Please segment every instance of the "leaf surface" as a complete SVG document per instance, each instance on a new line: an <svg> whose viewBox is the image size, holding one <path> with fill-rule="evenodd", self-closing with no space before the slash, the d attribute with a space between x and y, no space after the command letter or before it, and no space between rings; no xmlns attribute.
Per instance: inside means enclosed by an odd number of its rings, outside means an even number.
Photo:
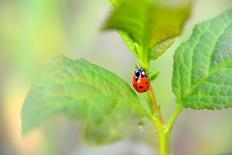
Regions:
<svg viewBox="0 0 232 155"><path fill-rule="evenodd" d="M114 8L110 16L106 22L103 28L105 30L114 29L125 32L127 36L126 40L123 34L122 39L127 41L129 37L134 43L136 43L144 49L153 48L155 49L151 51L155 54L148 54L152 56L156 55L153 57L155 58L151 57L151 59L155 59L163 53L173 42L168 41L169 45L162 49L162 52L155 50L157 49L156 45L162 44L164 42L179 35L181 32L183 25L189 16L191 8L189 4L185 4L182 6L177 6L167 5L166 3L162 3L158 1L150 0L124 0L120 3L117 3L118 6ZM133 50L131 42L128 47ZM113 6L115 6L115 2L120 2L118 1L114 1ZM167 42L164 44L167 45Z"/></svg>
<svg viewBox="0 0 232 155"><path fill-rule="evenodd" d="M232 36L232 8L219 16L215 18L195 26L193 33L189 40L180 45L175 54L174 61L173 84L173 90L176 96L179 103L183 104L186 108L201 109L214 109L231 108L232 106Z"/></svg>
<svg viewBox="0 0 232 155"><path fill-rule="evenodd" d="M127 135L137 124L143 116L144 110L140 105L139 100L136 94L126 82L116 75L102 68L83 59L76 60L72 60L62 56L53 60L41 73L38 79L29 92L23 107L22 114L23 132L27 133L32 129L39 126L44 122L53 117L59 114L63 114L75 119L81 120L85 127L85 137L88 142L98 144L110 143L120 139Z"/></svg>

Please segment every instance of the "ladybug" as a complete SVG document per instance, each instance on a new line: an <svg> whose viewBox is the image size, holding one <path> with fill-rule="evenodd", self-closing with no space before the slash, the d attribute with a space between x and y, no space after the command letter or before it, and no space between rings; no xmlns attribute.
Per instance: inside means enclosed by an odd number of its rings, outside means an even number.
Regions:
<svg viewBox="0 0 232 155"><path fill-rule="evenodd" d="M136 70L132 80L133 84L133 86L137 92L141 93L146 92L149 88L150 87L149 84L150 82L148 77L145 72L143 68L140 68Z"/></svg>

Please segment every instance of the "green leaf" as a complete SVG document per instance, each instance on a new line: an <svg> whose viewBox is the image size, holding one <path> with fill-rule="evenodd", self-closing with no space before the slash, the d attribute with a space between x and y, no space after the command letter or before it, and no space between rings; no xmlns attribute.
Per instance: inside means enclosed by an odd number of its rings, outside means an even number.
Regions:
<svg viewBox="0 0 232 155"><path fill-rule="evenodd" d="M171 38L161 43L156 45L154 48L149 51L149 55L150 59L156 59L160 56L173 44L175 40L174 38Z"/></svg>
<svg viewBox="0 0 232 155"><path fill-rule="evenodd" d="M113 142L122 138L133 129L143 116L144 110L140 105L139 100L136 94L126 82L114 74L106 70L83 59L75 60L71 60L65 57L61 56L52 61L42 72L37 82L33 85L26 98L22 112L22 118L23 132L26 134L32 129L39 126L50 118L60 114L63 114L73 118L81 120L85 127L85 137L89 143L104 144Z"/></svg>
<svg viewBox="0 0 232 155"><path fill-rule="evenodd" d="M118 7L122 0L109 0L109 1L113 7Z"/></svg>
<svg viewBox="0 0 232 155"><path fill-rule="evenodd" d="M153 81L157 78L160 73L161 72L158 72L150 76L150 80Z"/></svg>
<svg viewBox="0 0 232 155"><path fill-rule="evenodd" d="M128 34L123 31L121 31L119 30L118 32L120 35L122 39L127 46L133 53L133 54L138 55L137 51L136 44L128 35Z"/></svg>
<svg viewBox="0 0 232 155"><path fill-rule="evenodd" d="M214 109L231 108L232 106L232 36L232 8L219 16L215 18L195 26L193 33L189 40L182 44L180 46L177 50L174 59L173 86L173 90L176 96L179 103L184 105L186 108L201 109Z"/></svg>
<svg viewBox="0 0 232 155"><path fill-rule="evenodd" d="M118 30L118 32L120 35L122 39L129 49L136 55L137 55L136 47L136 43L128 36L128 34L123 31ZM122 1L123 0L109 0L109 1L113 7L113 9L117 8Z"/></svg>
<svg viewBox="0 0 232 155"><path fill-rule="evenodd" d="M184 23L189 15L190 9L190 5L176 6L166 5L166 4L151 0L125 0L120 3L119 7L115 8L108 19L103 28L104 30L113 29L123 31L136 43L145 49L155 47L155 45L160 44L168 39L173 38L180 34Z"/></svg>

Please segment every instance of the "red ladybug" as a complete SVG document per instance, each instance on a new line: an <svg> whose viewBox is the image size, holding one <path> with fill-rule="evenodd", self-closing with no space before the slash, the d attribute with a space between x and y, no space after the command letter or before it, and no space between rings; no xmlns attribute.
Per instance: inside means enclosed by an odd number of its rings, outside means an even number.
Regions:
<svg viewBox="0 0 232 155"><path fill-rule="evenodd" d="M133 85L136 91L140 93L146 92L149 88L149 82L150 84L148 77L145 72L141 67L140 69L136 70L134 75L133 78Z"/></svg>

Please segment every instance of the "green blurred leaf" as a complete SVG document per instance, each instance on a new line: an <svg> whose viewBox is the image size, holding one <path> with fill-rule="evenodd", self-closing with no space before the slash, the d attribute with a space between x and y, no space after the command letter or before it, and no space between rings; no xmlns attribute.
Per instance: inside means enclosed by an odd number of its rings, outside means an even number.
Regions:
<svg viewBox="0 0 232 155"><path fill-rule="evenodd" d="M121 31L119 30L118 32L120 35L122 39L129 49L136 55L138 54L137 51L136 44L128 35L128 34L123 31Z"/></svg>
<svg viewBox="0 0 232 155"><path fill-rule="evenodd" d="M106 22L103 28L105 30L112 29L116 29L124 32L136 43L145 49L155 47L155 45L160 44L168 39L173 38L180 34L184 23L188 17L190 12L190 5L176 6L171 6L152 0L125 0L120 3L119 7L115 8ZM158 54L153 54L156 55Z"/></svg>
<svg viewBox="0 0 232 155"><path fill-rule="evenodd" d="M110 2L112 6L116 7L120 6L118 5L123 1L121 0L109 0L109 2Z"/></svg>
<svg viewBox="0 0 232 155"><path fill-rule="evenodd" d="M149 55L150 59L156 59L160 56L173 44L175 40L174 38L169 38L171 39L165 40L165 41L161 43L156 45L154 48L149 51Z"/></svg>
<svg viewBox="0 0 232 155"><path fill-rule="evenodd" d="M130 38L126 32L119 30L118 31L118 32L120 35L122 39L129 49L136 55L137 55L136 47L136 43ZM123 0L109 0L111 4L113 7L113 9L117 8L122 1Z"/></svg>
<svg viewBox="0 0 232 155"><path fill-rule="evenodd" d="M195 26L193 33L189 40L184 43L180 45L176 52L174 60L173 86L173 90L177 98L178 102L183 104L186 108L201 109L214 109L231 108L232 106L232 36L232 9L225 12L219 16L215 18Z"/></svg>
<svg viewBox="0 0 232 155"><path fill-rule="evenodd" d="M157 78L160 73L161 72L158 72L150 76L150 80L153 81Z"/></svg>
<svg viewBox="0 0 232 155"><path fill-rule="evenodd" d="M85 125L85 137L88 142L99 144L110 143L120 139L124 136L129 133L132 128L137 126L136 124L143 116L144 109L140 106L139 100L136 94L126 82L114 74L96 65L92 64L85 60L81 59L73 61L65 57L58 57L43 70L38 80L30 90L24 104L22 114L23 132L27 133L32 129L39 126L42 123L52 117L59 114L64 114L82 121Z"/></svg>

